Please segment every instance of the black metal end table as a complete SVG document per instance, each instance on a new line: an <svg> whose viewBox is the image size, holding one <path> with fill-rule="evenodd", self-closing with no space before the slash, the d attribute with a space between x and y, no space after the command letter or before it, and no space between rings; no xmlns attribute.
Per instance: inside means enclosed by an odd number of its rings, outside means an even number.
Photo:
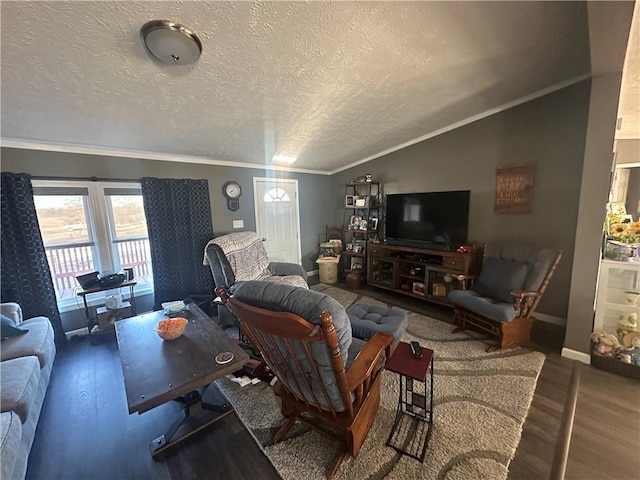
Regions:
<svg viewBox="0 0 640 480"><path fill-rule="evenodd" d="M386 362L385 369L399 374L399 394L397 411L393 427L386 444L399 452L423 462L432 430L433 420L433 350L421 346L422 358L415 358L408 343L400 342L392 355Z"/></svg>

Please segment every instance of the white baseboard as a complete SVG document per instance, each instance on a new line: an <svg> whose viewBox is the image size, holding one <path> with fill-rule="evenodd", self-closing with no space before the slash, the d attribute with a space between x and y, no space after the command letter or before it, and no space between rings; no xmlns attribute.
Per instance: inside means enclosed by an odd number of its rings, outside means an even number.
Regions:
<svg viewBox="0 0 640 480"><path fill-rule="evenodd" d="M66 338L69 339L75 336L85 336L89 334L87 327L79 328L79 329L72 330L68 332L65 332Z"/></svg>
<svg viewBox="0 0 640 480"><path fill-rule="evenodd" d="M588 365L590 365L590 356L588 354L563 347L561 352L561 356L567 358L574 360L579 361Z"/></svg>

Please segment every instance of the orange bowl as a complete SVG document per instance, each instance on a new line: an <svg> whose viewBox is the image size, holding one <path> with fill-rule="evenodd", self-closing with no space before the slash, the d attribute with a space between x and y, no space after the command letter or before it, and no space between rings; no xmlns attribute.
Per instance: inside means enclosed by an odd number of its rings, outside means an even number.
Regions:
<svg viewBox="0 0 640 480"><path fill-rule="evenodd" d="M174 318L167 318L161 321L155 326L155 330L158 335L164 340L173 340L179 338L183 333L185 329L188 322L187 318L179 317Z"/></svg>

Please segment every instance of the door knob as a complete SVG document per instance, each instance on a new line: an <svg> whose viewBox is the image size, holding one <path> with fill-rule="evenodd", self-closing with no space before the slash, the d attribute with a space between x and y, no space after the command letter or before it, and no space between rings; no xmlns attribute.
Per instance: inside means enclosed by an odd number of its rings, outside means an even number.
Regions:
<svg viewBox="0 0 640 480"><path fill-rule="evenodd" d="M261 241L265 242L267 240L264 236L261 240Z"/></svg>

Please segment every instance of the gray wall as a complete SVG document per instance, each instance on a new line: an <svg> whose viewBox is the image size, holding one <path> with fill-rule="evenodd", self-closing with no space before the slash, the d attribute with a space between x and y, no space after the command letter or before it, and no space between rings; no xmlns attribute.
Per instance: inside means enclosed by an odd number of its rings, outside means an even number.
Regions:
<svg viewBox="0 0 640 480"><path fill-rule="evenodd" d="M2 171L16 172L25 172L35 176L74 177L93 177L136 180L145 177L207 179L209 184L214 235L218 236L233 231L232 220L239 219L244 221L244 230L255 230L255 219L253 189L253 177L294 178L298 180L300 211L301 242L303 265L307 271L315 270L318 247L318 235L324 232L326 226L332 219L332 211L317 206L326 204L330 181L329 176L286 172L276 172L259 169L196 164L89 155L2 148ZM240 198L240 210L233 212L227 209L226 199L222 193L222 185L229 180L239 181L243 192Z"/></svg>
<svg viewBox="0 0 640 480"><path fill-rule="evenodd" d="M93 177L134 180L145 177L208 179L214 235L218 236L233 231L232 220L241 218L244 222L244 230L255 230L255 220L253 190L253 177L294 178L298 180L300 210L302 259L304 268L308 271L317 270L318 236L323 233L332 216L330 210L316 207L326 203L330 182L329 176L283 172L270 172L260 169L241 168L112 157L1 148L1 170L18 173L25 172L35 176L72 177ZM239 211L233 212L227 209L226 199L222 193L222 185L229 180L237 180L242 187ZM86 326L82 310L65 312L61 316L65 332ZM152 310L153 300L152 295L137 297L138 313Z"/></svg>
<svg viewBox="0 0 640 480"><path fill-rule="evenodd" d="M617 164L627 164L632 163L637 164L634 166L639 166L640 162L640 139L621 139L616 141L615 148L617 153L616 158Z"/></svg>
<svg viewBox="0 0 640 480"><path fill-rule="evenodd" d="M616 164L620 166L629 165L629 181L626 202L627 213L632 214L636 220L640 212L640 139L623 139L615 141L616 159Z"/></svg>
<svg viewBox="0 0 640 480"><path fill-rule="evenodd" d="M599 268L603 225L610 186L609 182L613 156L613 145L618 101L620 90L621 74L600 75L592 80L589 116L583 166L582 188L576 225L575 258L580 261L575 261L573 266L569 308L564 348L574 351L586 353L590 350L590 335L593 329L594 305Z"/></svg>
<svg viewBox="0 0 640 480"><path fill-rule="evenodd" d="M332 186L336 210L335 223L341 224L345 183L364 173L372 173L374 179L383 183L385 193L471 190L469 230L469 240L481 245L486 241L521 242L564 250L564 256L539 307L540 312L563 318L567 317L578 205L580 195L586 130L589 107L590 81L580 83L417 144L332 176ZM497 215L493 212L495 196L495 170L499 165L535 163L536 171L533 213L525 215Z"/></svg>

